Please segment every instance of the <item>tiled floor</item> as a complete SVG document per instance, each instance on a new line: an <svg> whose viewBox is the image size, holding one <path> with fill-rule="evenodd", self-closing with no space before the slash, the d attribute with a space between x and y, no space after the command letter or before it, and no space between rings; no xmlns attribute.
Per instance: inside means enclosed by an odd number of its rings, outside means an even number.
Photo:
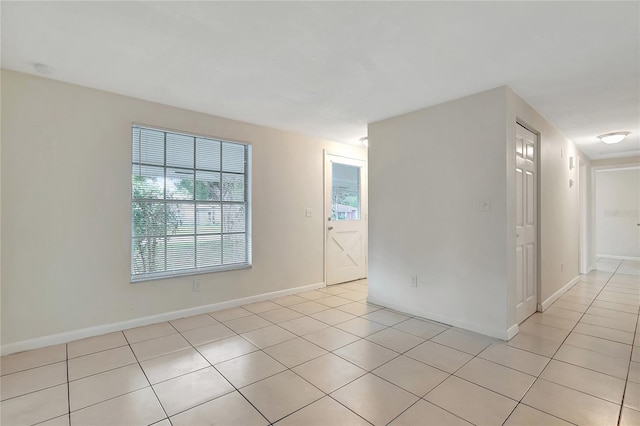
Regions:
<svg viewBox="0 0 640 426"><path fill-rule="evenodd" d="M507 425L550 425L561 424L640 425L640 349L638 337L638 312L640 304L640 263L601 260L599 270L587 275L543 314L535 314L522 325L520 333L508 343L366 304L366 282L355 282L212 313L101 336L1 358L1 425L43 424L52 425L198 425L209 424L232 425L369 425L446 425L450 424Z"/></svg>

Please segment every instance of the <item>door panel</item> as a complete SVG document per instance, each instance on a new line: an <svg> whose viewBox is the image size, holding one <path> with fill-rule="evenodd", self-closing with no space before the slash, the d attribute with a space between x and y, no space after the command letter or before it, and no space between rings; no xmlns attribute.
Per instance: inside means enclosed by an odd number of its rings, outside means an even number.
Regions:
<svg viewBox="0 0 640 426"><path fill-rule="evenodd" d="M536 311L537 307L537 190L537 169L536 164L537 136L522 126L517 125L516 142L516 174L515 178L516 192L516 305L516 316L519 324Z"/></svg>
<svg viewBox="0 0 640 426"><path fill-rule="evenodd" d="M366 170L364 161L329 155L326 155L325 162L326 198L325 202L326 224L326 279L328 285L366 278Z"/></svg>

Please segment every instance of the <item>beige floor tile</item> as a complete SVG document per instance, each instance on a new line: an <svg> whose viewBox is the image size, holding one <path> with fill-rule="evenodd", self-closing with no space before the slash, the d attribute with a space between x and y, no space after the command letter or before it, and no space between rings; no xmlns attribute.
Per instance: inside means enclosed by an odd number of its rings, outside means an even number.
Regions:
<svg viewBox="0 0 640 426"><path fill-rule="evenodd" d="M554 357L554 359L596 371L623 379L627 377L629 361L624 359L603 354L569 345L563 345L558 351Z"/></svg>
<svg viewBox="0 0 640 426"><path fill-rule="evenodd" d="M71 425L132 425L143 424L147 425L161 420L166 417L165 413L151 388L147 387L103 402L71 413Z"/></svg>
<svg viewBox="0 0 640 426"><path fill-rule="evenodd" d="M340 294L340 297L353 301L365 301L367 296L366 293L361 292L357 291L349 291L344 293Z"/></svg>
<svg viewBox="0 0 640 426"><path fill-rule="evenodd" d="M563 302L567 302L579 304L589 306L595 297L583 297L572 295L568 293L560 297L559 301Z"/></svg>
<svg viewBox="0 0 640 426"><path fill-rule="evenodd" d="M67 357L66 349L66 345L62 344L39 349L21 352L1 357L0 360L0 371L2 375L11 374L17 372L58 362L65 361Z"/></svg>
<svg viewBox="0 0 640 426"><path fill-rule="evenodd" d="M123 331L130 345L131 344L165 336L177 333L177 332L171 324L167 322L155 324L135 328Z"/></svg>
<svg viewBox="0 0 640 426"><path fill-rule="evenodd" d="M392 328L388 328L368 336L365 338L368 340L393 350L399 353L403 353L415 347L424 342L424 340L416 336Z"/></svg>
<svg viewBox="0 0 640 426"><path fill-rule="evenodd" d="M132 344L131 347L139 362L153 358L180 351L191 347L189 343L179 334L174 334L166 336L143 341L138 343Z"/></svg>
<svg viewBox="0 0 640 426"><path fill-rule="evenodd" d="M580 304L558 300L551 306L558 308L575 311L577 312L584 313L588 307L588 305L582 304Z"/></svg>
<svg viewBox="0 0 640 426"><path fill-rule="evenodd" d="M335 326L335 327L360 337L365 337L386 328L386 326L372 321L361 318L357 318L341 323Z"/></svg>
<svg viewBox="0 0 640 426"><path fill-rule="evenodd" d="M367 373L366 371L355 365L333 354L329 353L307 362L294 368L292 370L321 390L326 393L330 393L361 376Z"/></svg>
<svg viewBox="0 0 640 426"><path fill-rule="evenodd" d="M317 290L330 294L337 295L351 291L351 290L334 285L330 285L326 287Z"/></svg>
<svg viewBox="0 0 640 426"><path fill-rule="evenodd" d="M624 397L624 406L632 409L640 411L640 384L634 382L628 381L626 387Z"/></svg>
<svg viewBox="0 0 640 426"><path fill-rule="evenodd" d="M534 425L555 426L569 426L572 424L563 420L523 404L519 404L504 424L506 426L530 426Z"/></svg>
<svg viewBox="0 0 640 426"><path fill-rule="evenodd" d="M69 359L93 353L126 345L128 344L122 332L115 332L79 340L68 343L67 347Z"/></svg>
<svg viewBox="0 0 640 426"><path fill-rule="evenodd" d="M205 314L200 315L192 316L170 321L171 325L180 332L182 332L202 327L210 326L219 323L209 315Z"/></svg>
<svg viewBox="0 0 640 426"><path fill-rule="evenodd" d="M587 310L586 314L618 319L627 320L633 320L637 319L637 315L635 314L609 309L597 307L592 307Z"/></svg>
<svg viewBox="0 0 640 426"><path fill-rule="evenodd" d="M491 391L456 377L451 376L424 397L426 400L474 424L502 424L508 417L517 404L517 402Z"/></svg>
<svg viewBox="0 0 640 426"><path fill-rule="evenodd" d="M280 326L293 333L299 336L305 335L322 329L328 327L327 324L307 316L303 316L292 320L281 323Z"/></svg>
<svg viewBox="0 0 640 426"><path fill-rule="evenodd" d="M382 308L382 307L370 304L363 303L357 302L352 303L340 306L336 309L358 316L364 315L368 313L376 311Z"/></svg>
<svg viewBox="0 0 640 426"><path fill-rule="evenodd" d="M536 313L527 319L527 321L534 322L540 324L563 329L571 331L577 322L577 320L572 320L544 313Z"/></svg>
<svg viewBox="0 0 640 426"><path fill-rule="evenodd" d="M0 424L5 425L31 425L61 416L68 413L68 394L67 385L64 384L4 401L0 403Z"/></svg>
<svg viewBox="0 0 640 426"><path fill-rule="evenodd" d="M562 343L565 339L570 331L531 322L527 321L524 323L519 325L519 334L525 334L542 338L555 342Z"/></svg>
<svg viewBox="0 0 640 426"><path fill-rule="evenodd" d="M326 426L330 425L357 426L366 426L370 425L369 423L339 403L329 397L325 397L317 401L288 416L276 423L277 426Z"/></svg>
<svg viewBox="0 0 640 426"><path fill-rule="evenodd" d="M566 339L565 344L609 355L628 359L631 353L632 346L617 342L587 335L578 333L571 333Z"/></svg>
<svg viewBox="0 0 640 426"><path fill-rule="evenodd" d="M421 397L433 389L447 378L449 374L420 362L405 356L400 356L372 371L372 373L414 394Z"/></svg>
<svg viewBox="0 0 640 426"><path fill-rule="evenodd" d="M191 348L141 362L141 366L145 373L151 384L154 384L210 366L210 364L195 350Z"/></svg>
<svg viewBox="0 0 640 426"><path fill-rule="evenodd" d="M333 398L367 420L375 425L385 425L416 402L418 398L410 393L390 383L371 374L367 374L331 394Z"/></svg>
<svg viewBox="0 0 640 426"><path fill-rule="evenodd" d="M296 337L294 334L277 325L272 325L242 334L242 337L251 342L255 346L259 348L264 348L290 340Z"/></svg>
<svg viewBox="0 0 640 426"><path fill-rule="evenodd" d="M620 421L618 426L636 426L640 425L640 411L633 410L627 407L623 407L622 409Z"/></svg>
<svg viewBox="0 0 640 426"><path fill-rule="evenodd" d="M601 326L582 323L578 323L572 332L593 336L626 344L632 344L634 337L633 333Z"/></svg>
<svg viewBox="0 0 640 426"><path fill-rule="evenodd" d="M549 362L550 358L539 355L507 345L503 343L498 343L490 346L478 355L479 357L534 376L538 376Z"/></svg>
<svg viewBox="0 0 640 426"><path fill-rule="evenodd" d="M216 364L253 352L259 349L240 336L236 336L204 345L197 348L200 353L212 364Z"/></svg>
<svg viewBox="0 0 640 426"><path fill-rule="evenodd" d="M281 363L289 368L291 368L327 353L327 351L301 338L296 338L264 349L265 352Z"/></svg>
<svg viewBox="0 0 640 426"><path fill-rule="evenodd" d="M228 393L232 392L235 389L212 367L208 367L152 386L169 417L178 413Z"/></svg>
<svg viewBox="0 0 640 426"><path fill-rule="evenodd" d="M596 325L615 329L634 333L637 321L637 317L632 319L626 319L606 317L589 314L585 314L580 321L582 323Z"/></svg>
<svg viewBox="0 0 640 426"><path fill-rule="evenodd" d="M71 359L68 362L68 368L69 380L74 380L102 372L121 367L136 363L137 361L129 346L127 345Z"/></svg>
<svg viewBox="0 0 640 426"><path fill-rule="evenodd" d="M214 323L216 324L189 330L182 333L183 337L193 346L197 346L234 336L236 335L236 333L221 323Z"/></svg>
<svg viewBox="0 0 640 426"><path fill-rule="evenodd" d="M600 300L595 300L592 305L592 307L598 307L615 310L634 314L638 314L638 307L633 306L624 304L608 302Z"/></svg>
<svg viewBox="0 0 640 426"><path fill-rule="evenodd" d="M537 378L521 372L480 358L474 358L455 373L456 376L498 393L502 395L518 401L522 398Z"/></svg>
<svg viewBox="0 0 640 426"><path fill-rule="evenodd" d="M268 421L241 395L237 392L232 392L171 417L172 426L191 426L195 425L230 426L250 426L269 425Z"/></svg>
<svg viewBox="0 0 640 426"><path fill-rule="evenodd" d="M347 360L368 371L372 370L398 356L399 354L395 352L374 343L364 340L360 340L355 342L334 351L335 354Z"/></svg>
<svg viewBox="0 0 640 426"><path fill-rule="evenodd" d="M255 314L258 314L277 309L282 306L270 301L263 301L241 306L245 309Z"/></svg>
<svg viewBox="0 0 640 426"><path fill-rule="evenodd" d="M575 390L540 379L538 379L521 402L525 404L552 415L575 424L584 425L613 425L617 424L619 406L612 403Z"/></svg>
<svg viewBox="0 0 640 426"><path fill-rule="evenodd" d="M316 302L333 308L347 304L351 303L354 301L338 296L332 296L334 295L323 298L317 299L315 300Z"/></svg>
<svg viewBox="0 0 640 426"><path fill-rule="evenodd" d="M209 313L210 317L211 316L218 321L225 322L253 315L251 312L246 310L241 307L233 307L235 308L230 308Z"/></svg>
<svg viewBox="0 0 640 426"><path fill-rule="evenodd" d="M263 380L241 389L241 393L272 423L323 397L325 395L316 388L291 371L285 371L276 375Z"/></svg>
<svg viewBox="0 0 640 426"><path fill-rule="evenodd" d="M447 330L449 327L443 325L439 325L429 322L414 318L408 320L395 325L392 327L394 328L427 340Z"/></svg>
<svg viewBox="0 0 640 426"><path fill-rule="evenodd" d="M633 362L633 360L630 364L628 376L628 380L636 383L640 383L640 362Z"/></svg>
<svg viewBox="0 0 640 426"><path fill-rule="evenodd" d="M389 426L415 426L419 425L424 426L468 426L472 424L424 400L420 400L391 422Z"/></svg>
<svg viewBox="0 0 640 426"><path fill-rule="evenodd" d="M61 416L39 423L37 423L37 426L68 426L70 425L69 420L69 415L67 414L62 416Z"/></svg>
<svg viewBox="0 0 640 426"><path fill-rule="evenodd" d="M234 331L239 334L251 331L272 325L272 323L257 315L253 315L244 317L227 321L223 324Z"/></svg>
<svg viewBox="0 0 640 426"><path fill-rule="evenodd" d="M66 383L67 381L67 365L65 361L56 363L18 372L0 377L0 398L4 400L47 388Z"/></svg>
<svg viewBox="0 0 640 426"><path fill-rule="evenodd" d="M129 366L123 367L80 379L69 383L69 400L72 412L82 408L149 386L149 384L142 370L138 364L134 364Z"/></svg>
<svg viewBox="0 0 640 426"><path fill-rule="evenodd" d="M304 336L305 339L329 351L332 351L361 339L360 338L352 334L333 327L329 327Z"/></svg>
<svg viewBox="0 0 640 426"><path fill-rule="evenodd" d="M625 385L625 380L620 379L591 370L556 360L552 360L540 376L542 379L594 396L605 399L617 404L621 404Z"/></svg>
<svg viewBox="0 0 640 426"><path fill-rule="evenodd" d="M327 310L323 311L310 315L313 318L329 325L335 325L355 318L356 316L340 310L332 308Z"/></svg>
<svg viewBox="0 0 640 426"><path fill-rule="evenodd" d="M561 343L523 333L520 333L507 342L507 345L547 357L551 357L558 349Z"/></svg>
<svg viewBox="0 0 640 426"><path fill-rule="evenodd" d="M261 351L258 351L229 360L215 365L216 369L222 373L236 388L240 388L278 373L286 369L286 367L278 362L268 355Z"/></svg>
<svg viewBox="0 0 640 426"><path fill-rule="evenodd" d="M597 300L609 302L629 305L637 308L640 302L639 302L638 298L631 295L623 295L619 293L612 292L608 292L604 289L597 298Z"/></svg>
<svg viewBox="0 0 640 426"><path fill-rule="evenodd" d="M282 306L288 307L297 304L302 303L307 301L308 299L303 298L296 295L287 295L289 296L285 296L273 299L271 301L278 304Z"/></svg>
<svg viewBox="0 0 640 426"><path fill-rule="evenodd" d="M316 300L327 297L327 293L317 290L313 290L311 291L304 292L300 293L297 293L297 296L303 298L307 300Z"/></svg>
<svg viewBox="0 0 640 426"><path fill-rule="evenodd" d="M381 309L376 311L363 315L363 318L372 321L388 326L392 326L407 320L411 317L389 310L385 309Z"/></svg>
<svg viewBox="0 0 640 426"><path fill-rule="evenodd" d="M632 353L631 360L635 362L640 362L640 346L636 345L634 345L632 351ZM636 343L640 343L640 338L639 340L638 335L637 334L634 342Z"/></svg>
<svg viewBox="0 0 640 426"><path fill-rule="evenodd" d="M329 309L329 307L325 305L311 301L307 301L302 303L290 306L290 308L300 313L306 315L310 315L322 311Z"/></svg>
<svg viewBox="0 0 640 426"><path fill-rule="evenodd" d="M473 358L471 355L433 342L428 341L405 353L406 357L407 356L447 372L452 373L454 372Z"/></svg>
<svg viewBox="0 0 640 426"><path fill-rule="evenodd" d="M260 316L264 318L273 323L277 324L297 318L303 315L291 309L287 308L280 308L274 310L268 311L260 314Z"/></svg>
<svg viewBox="0 0 640 426"><path fill-rule="evenodd" d="M431 341L474 355L476 355L482 351L497 340L492 338L475 333L464 331L452 328L432 338Z"/></svg>

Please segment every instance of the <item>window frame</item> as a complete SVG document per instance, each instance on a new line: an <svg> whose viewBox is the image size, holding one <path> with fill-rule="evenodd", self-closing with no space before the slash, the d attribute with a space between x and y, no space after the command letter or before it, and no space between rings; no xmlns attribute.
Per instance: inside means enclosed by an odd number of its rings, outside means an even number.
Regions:
<svg viewBox="0 0 640 426"><path fill-rule="evenodd" d="M246 141L242 141L196 133L137 123L133 122L129 128L131 133L130 202L130 223L131 227L129 240L130 256L130 282L134 283L155 280L181 277L252 268L252 144ZM165 205L170 204L193 204L194 218L194 234L172 234L167 231L165 222L165 232L158 236L166 240L170 237L190 236L194 238L194 267L176 270L134 273L134 240L141 237L135 235L134 214L134 206L135 202L157 202ZM221 262L224 258L223 240L225 235L245 235L245 260L237 263L198 267L196 263L197 253L197 224L198 204L220 206L220 217L221 227L219 233L206 233L202 235L219 235L221 244ZM205 139L220 143L220 159L219 170L213 172L220 174L220 186L225 173L240 175L244 176L244 201L223 200L221 192L219 200L198 200L195 190L197 171L209 171L198 168L196 142L197 138ZM133 170L136 166L143 167L162 167L165 178L169 169L193 170L194 192L193 199L188 200L167 198L166 181L164 185L163 198L159 199L144 199L134 198L134 187L133 180L136 175ZM135 162L135 143L134 132L136 128L149 130L164 133L164 158L162 166L144 163L140 158ZM194 160L192 168L168 165L167 156L167 134L190 137L194 139ZM222 151L223 143L244 146L244 172L224 172L223 168ZM241 205L245 207L245 220L244 232L223 232L223 205Z"/></svg>

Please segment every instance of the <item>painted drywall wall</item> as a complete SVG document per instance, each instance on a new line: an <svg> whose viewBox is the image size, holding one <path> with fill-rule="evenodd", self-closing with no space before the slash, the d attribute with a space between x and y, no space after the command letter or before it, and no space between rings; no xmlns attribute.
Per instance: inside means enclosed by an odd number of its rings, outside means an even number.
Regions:
<svg viewBox="0 0 640 426"><path fill-rule="evenodd" d="M322 282L324 233L323 208L323 149L346 156L365 159L367 154L364 149L212 116L10 71L2 70L2 178L2 344L194 307L300 286ZM193 276L130 284L130 220L131 126L133 122L224 138L251 142L252 148L253 269L200 275L202 291L192 292ZM311 218L305 218L305 207L314 210Z"/></svg>
<svg viewBox="0 0 640 426"><path fill-rule="evenodd" d="M369 301L504 339L507 329L507 241L506 131L506 89L502 87L407 114L369 124ZM490 200L491 211L481 211L482 200ZM411 277L418 276L418 287L411 287Z"/></svg>
<svg viewBox="0 0 640 426"><path fill-rule="evenodd" d="M580 152L572 142L561 134L557 129L512 90L508 88L507 93L508 110L507 121L509 128L507 143L509 156L514 155L515 123L520 122L539 135L540 146L539 153L539 254L539 274L540 292L539 299L543 303L565 289L579 274L579 241L580 235L579 216L579 174L578 159ZM515 224L509 223L508 230L509 234L508 243L515 247ZM511 188L513 168L509 166L509 194L516 194ZM509 306L515 306L515 294L509 293ZM509 318L510 323L515 323L515 310ZM570 157L574 162L574 167L570 170ZM509 267L516 263L509 259ZM516 253L509 247L508 254ZM508 218L512 219L516 216L510 213Z"/></svg>
<svg viewBox="0 0 640 426"><path fill-rule="evenodd" d="M580 152L579 171L579 187L580 221L580 274L588 274L595 266L595 249L594 222L592 205L593 201L592 196L592 189L593 185L592 180L592 167L591 160Z"/></svg>
<svg viewBox="0 0 640 426"><path fill-rule="evenodd" d="M595 174L595 189L596 255L600 257L611 257L630 258L640 260L640 226L636 225L640 222L640 167L622 168L597 170Z"/></svg>

